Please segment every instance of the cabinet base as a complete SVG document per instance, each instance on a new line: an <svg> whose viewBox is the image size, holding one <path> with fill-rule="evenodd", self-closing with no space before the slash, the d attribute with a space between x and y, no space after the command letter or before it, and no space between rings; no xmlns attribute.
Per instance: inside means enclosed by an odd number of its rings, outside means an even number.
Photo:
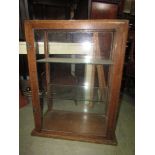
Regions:
<svg viewBox="0 0 155 155"><path fill-rule="evenodd" d="M80 135L73 133L69 133L54 131L44 131L46 130L37 131L34 129L31 134L33 136L39 136L41 137L56 138L69 140L78 141L89 142L93 143L97 143L111 145L117 145L117 143L116 136L115 136L111 139L107 139L106 137L100 136L84 135Z"/></svg>

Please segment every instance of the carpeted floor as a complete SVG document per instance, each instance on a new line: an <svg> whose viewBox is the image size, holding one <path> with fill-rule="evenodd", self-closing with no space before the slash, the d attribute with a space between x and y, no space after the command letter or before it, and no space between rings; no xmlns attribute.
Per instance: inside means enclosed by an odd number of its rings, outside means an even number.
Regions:
<svg viewBox="0 0 155 155"><path fill-rule="evenodd" d="M120 111L117 126L116 133L118 144L117 146L90 143L74 141L65 140L49 138L35 137L30 134L33 128L34 128L33 121L32 105L30 104L20 109L19 115L20 119L20 134L19 132L20 140L20 155L134 155L135 153L135 115L134 102L129 97L124 95L121 101Z"/></svg>

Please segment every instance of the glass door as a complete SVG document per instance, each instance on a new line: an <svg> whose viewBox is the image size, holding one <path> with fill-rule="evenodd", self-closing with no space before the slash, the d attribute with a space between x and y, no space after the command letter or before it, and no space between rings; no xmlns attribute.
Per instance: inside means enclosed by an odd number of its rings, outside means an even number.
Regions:
<svg viewBox="0 0 155 155"><path fill-rule="evenodd" d="M113 38L113 31L107 31L75 30L77 31L69 30L43 30L34 30L35 37L35 41L39 84L40 92L42 116L42 130L49 131L55 131L68 132L80 134L87 134L99 136L101 135L104 136L105 125L108 102L109 81L110 71L113 64L112 58Z"/></svg>

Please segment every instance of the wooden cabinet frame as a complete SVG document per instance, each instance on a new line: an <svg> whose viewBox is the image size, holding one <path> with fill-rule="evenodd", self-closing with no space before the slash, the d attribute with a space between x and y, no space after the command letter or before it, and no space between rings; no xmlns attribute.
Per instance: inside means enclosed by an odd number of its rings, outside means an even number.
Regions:
<svg viewBox="0 0 155 155"><path fill-rule="evenodd" d="M31 87L32 93L32 99L33 109L35 128L32 132L32 135L42 136L47 137L62 138L66 139L86 141L91 142L111 144L116 144L115 132L119 103L119 97L122 75L122 71L123 67L125 50L127 37L128 27L128 20L26 20L25 23L25 33L27 45L28 61L29 70ZM42 123L40 103L39 96L39 90L37 73L36 56L34 42L35 42L34 37L34 29L51 29L56 30L60 29L69 30L69 29L76 30L101 30L99 29L106 30L113 30L115 35L114 34L113 47L113 56L112 58L113 62L113 66L111 71L110 84L111 86L109 92L108 104L106 124L106 132L104 137L94 136L85 136L73 134L69 134L64 132L48 131L42 131Z"/></svg>

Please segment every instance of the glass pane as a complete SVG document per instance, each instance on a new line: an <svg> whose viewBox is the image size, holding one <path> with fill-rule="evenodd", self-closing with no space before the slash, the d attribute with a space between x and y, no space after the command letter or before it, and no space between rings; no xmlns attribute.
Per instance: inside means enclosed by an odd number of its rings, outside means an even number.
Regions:
<svg viewBox="0 0 155 155"><path fill-rule="evenodd" d="M105 124L108 95L109 88L110 88L109 82L110 70L113 65L112 56L113 31L93 31L75 30L77 31L69 30L34 30L35 38L36 56L37 62L38 76L38 80L39 84L41 105L43 118L42 127L43 130L47 130L69 132L73 132L81 134L87 134L104 135Z"/></svg>
<svg viewBox="0 0 155 155"><path fill-rule="evenodd" d="M44 45L45 32L47 33L47 37L48 51L49 57L70 58L84 58L89 60L98 58L99 59L111 59L111 53L113 37L113 31L106 32L102 31L97 32L87 31L83 31L79 30L79 32L73 31L55 30L51 31L43 30L34 30L36 45L36 52L41 54L45 54L44 51Z"/></svg>

